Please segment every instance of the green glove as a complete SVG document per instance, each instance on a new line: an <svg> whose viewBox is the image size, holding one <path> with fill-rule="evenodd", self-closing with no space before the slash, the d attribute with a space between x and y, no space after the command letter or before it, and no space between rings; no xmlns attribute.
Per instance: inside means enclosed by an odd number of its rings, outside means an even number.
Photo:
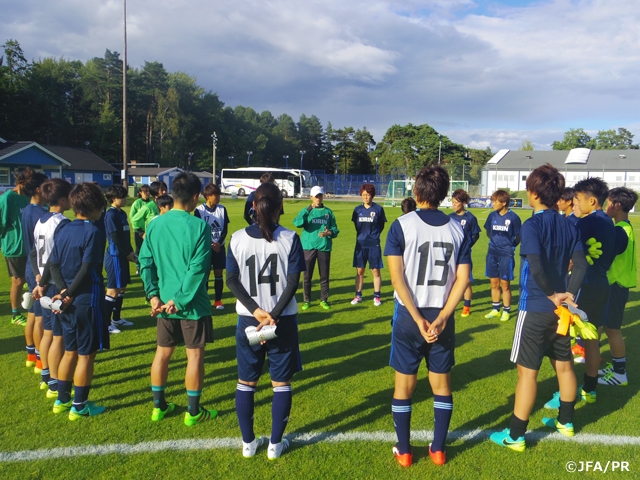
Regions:
<svg viewBox="0 0 640 480"><path fill-rule="evenodd" d="M594 237L588 239L586 243L589 247L586 255L586 259L589 264L592 265L594 264L593 259L598 259L602 254L602 243L597 241Z"/></svg>

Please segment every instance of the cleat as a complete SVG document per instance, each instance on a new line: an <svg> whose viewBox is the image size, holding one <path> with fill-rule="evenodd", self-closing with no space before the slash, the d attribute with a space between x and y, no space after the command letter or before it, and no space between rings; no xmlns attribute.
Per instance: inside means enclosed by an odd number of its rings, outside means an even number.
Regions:
<svg viewBox="0 0 640 480"><path fill-rule="evenodd" d="M613 364L610 362L608 362L603 369L598 370L598 374L599 376L603 376L607 374L608 372L613 371Z"/></svg>
<svg viewBox="0 0 640 480"><path fill-rule="evenodd" d="M115 325L111 324L110 326L109 324L108 330L110 334L116 334L121 333L121 329L120 331Z"/></svg>
<svg viewBox="0 0 640 480"><path fill-rule="evenodd" d="M130 327L134 325L134 323L127 320L123 318L119 319L121 320L112 320L111 324L116 326L119 327Z"/></svg>
<svg viewBox="0 0 640 480"><path fill-rule="evenodd" d="M412 464L412 452L407 453L403 454L400 453L398 447L396 446L398 445L394 446L392 450L395 457L398 462L402 467L407 468L411 466Z"/></svg>
<svg viewBox="0 0 640 480"><path fill-rule="evenodd" d="M380 298L378 297L374 297L374 306L378 307L382 305L382 302Z"/></svg>
<svg viewBox="0 0 640 480"><path fill-rule="evenodd" d="M35 354L27 354L27 359L25 364L27 368L31 368L35 366L37 358Z"/></svg>
<svg viewBox="0 0 640 480"><path fill-rule="evenodd" d="M12 321L11 319L12 324L25 327L27 322L26 317L23 317L25 316L21 313L17 315L12 317Z"/></svg>
<svg viewBox="0 0 640 480"><path fill-rule="evenodd" d="M39 385L39 389L41 390L45 390L48 389L48 383L49 382L41 381Z"/></svg>
<svg viewBox="0 0 640 480"><path fill-rule="evenodd" d="M327 301L322 301L321 300L320 305L324 310L330 310L331 307L330 306Z"/></svg>
<svg viewBox="0 0 640 480"><path fill-rule="evenodd" d="M103 406L98 406L93 403L88 401L85 405L81 410L77 410L74 404L69 412L69 420L74 421L84 417L96 416L104 412L107 409Z"/></svg>
<svg viewBox="0 0 640 480"><path fill-rule="evenodd" d="M215 301L214 302L214 308L218 310L224 310L224 306L221 300L217 300Z"/></svg>
<svg viewBox="0 0 640 480"><path fill-rule="evenodd" d="M154 421L159 421L163 419L167 414L173 412L175 409L175 404L168 402L167 403L167 407L164 411L159 408L154 408L152 413L151 420Z"/></svg>
<svg viewBox="0 0 640 480"><path fill-rule="evenodd" d="M46 398L51 399L57 398L59 392L48 389L46 393Z"/></svg>
<svg viewBox="0 0 640 480"><path fill-rule="evenodd" d="M310 306L310 302L303 302L301 308L302 311L304 311L308 310Z"/></svg>
<svg viewBox="0 0 640 480"><path fill-rule="evenodd" d="M492 311L485 315L485 318L490 319L498 317L501 315L499 310L495 309L492 310Z"/></svg>
<svg viewBox="0 0 640 480"><path fill-rule="evenodd" d="M547 402L544 404L544 408L549 409L559 409L560 407L560 392L556 391L553 395L552 399Z"/></svg>
<svg viewBox="0 0 640 480"><path fill-rule="evenodd" d="M285 451L289 448L290 444L289 440L283 438L282 441L276 444L269 443L267 454L269 460L274 460L280 457L284 451Z"/></svg>
<svg viewBox="0 0 640 480"><path fill-rule="evenodd" d="M591 404L596 402L597 393L596 391L588 392L584 391L583 389L583 385L579 386L581 400L587 403Z"/></svg>
<svg viewBox="0 0 640 480"><path fill-rule="evenodd" d="M257 450L266 443L267 440L266 437L255 437L253 441L249 443L242 442L242 446L243 444L242 453L244 458L250 458L255 456Z"/></svg>
<svg viewBox="0 0 640 480"><path fill-rule="evenodd" d="M352 305L356 305L357 304L362 303L363 299L361 298L363 297L355 296L351 302Z"/></svg>
<svg viewBox="0 0 640 480"><path fill-rule="evenodd" d="M510 449L517 452L524 452L526 448L525 440L523 436L518 438L517 440L513 440L510 436L510 432L509 427L500 432L495 432L490 435L490 439L495 443L499 445Z"/></svg>
<svg viewBox="0 0 640 480"><path fill-rule="evenodd" d="M59 414L71 409L72 407L72 400L70 400L66 403L63 403L58 400L55 400L52 410L54 414Z"/></svg>
<svg viewBox="0 0 640 480"><path fill-rule="evenodd" d="M500 321L503 322L509 321L510 317L510 313L508 312L504 312L504 310L501 316Z"/></svg>
<svg viewBox="0 0 640 480"><path fill-rule="evenodd" d="M42 371L42 363L40 359L37 359L35 365L33 369L34 374L40 375Z"/></svg>
<svg viewBox="0 0 640 480"><path fill-rule="evenodd" d="M572 437L575 435L574 428L572 423L568 423L563 425L558 422L557 418L543 417L541 423L550 428L554 428L561 434L567 437Z"/></svg>
<svg viewBox="0 0 640 480"><path fill-rule="evenodd" d="M628 386L628 380L626 372L621 374L615 372L612 370L607 372L604 376L598 379L598 383L603 385L620 386Z"/></svg>
<svg viewBox="0 0 640 480"><path fill-rule="evenodd" d="M192 416L189 412L185 412L184 421L185 426L193 426L199 423L207 421L216 417L218 413L216 409L207 410L200 406L200 411L198 415Z"/></svg>
<svg viewBox="0 0 640 480"><path fill-rule="evenodd" d="M572 352L574 356L583 356L583 358L585 354L584 347L580 345L576 344L571 349Z"/></svg>
<svg viewBox="0 0 640 480"><path fill-rule="evenodd" d="M444 465L446 462L446 453L445 451L441 451L433 452L431 449L431 444L429 444L429 454L434 464L439 465Z"/></svg>
<svg viewBox="0 0 640 480"><path fill-rule="evenodd" d="M584 356L578 356L574 357L574 363L577 364L584 364L585 362L586 361Z"/></svg>
<svg viewBox="0 0 640 480"><path fill-rule="evenodd" d="M465 306L464 305L461 313L461 317L468 317L470 314L470 307Z"/></svg>

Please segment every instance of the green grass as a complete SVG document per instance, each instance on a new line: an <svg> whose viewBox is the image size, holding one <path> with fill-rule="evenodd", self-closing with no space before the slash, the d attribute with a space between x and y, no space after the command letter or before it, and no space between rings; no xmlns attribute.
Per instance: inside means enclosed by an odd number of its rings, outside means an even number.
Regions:
<svg viewBox="0 0 640 480"><path fill-rule="evenodd" d="M134 275L125 300L123 316L136 324L112 338L112 350L98 355L91 399L108 407L104 415L76 423L51 413L51 404L37 388L39 377L24 367L24 344L22 328L10 325L9 284L4 273L0 281L0 368L3 372L0 384L0 451L7 452L48 448L181 439L240 438L234 407L236 372L234 331L236 321L231 294L225 289L225 311L214 313L215 343L207 348L203 406L215 407L221 414L214 421L188 429L181 423L187 401L183 383L186 361L184 348L177 349L170 370L166 399L179 405L176 413L155 424L150 421L152 406L149 372L155 349L155 325L144 302L141 281ZM417 461L411 469L402 470L391 456L391 442L298 443L277 462L269 462L263 449L255 459L242 459L240 448L81 457L0 464L0 478L264 478L277 476L315 478L563 478L567 461L629 461L633 478L640 468L640 454L637 446L580 445L573 442L531 442L523 455L503 450L487 441L453 441L447 446L448 464L438 468L429 460L425 442L414 442ZM301 350L305 370L294 377L294 403L287 433L324 432L393 432L391 404L394 373L388 365L391 319L393 311L392 291L387 272L383 271L383 306L373 307L371 274L365 277L364 304L351 306L355 271L351 266L355 235L350 219L355 202L326 202L336 214L341 233L334 243L331 278L330 313L319 308L319 284L315 282L311 309L299 315ZM474 301L470 318L456 318L457 346L452 382L455 406L450 430L501 429L507 426L513 406L516 371L509 358L515 319L507 323L483 319L490 306L488 281L483 274L487 242L484 234L474 249ZM574 420L578 433L639 436L640 429L640 397L638 387L640 294L636 288L631 292L624 330L631 383L628 387L600 387L597 405L579 406ZM415 395L412 426L415 431L433 429L432 397L423 368ZM558 387L547 362L540 371L539 392L528 429L542 432L543 404ZM261 379L256 397L256 434L269 435L271 391L268 374ZM231 217L230 231L245 227L242 217L243 200L223 199ZM305 202L287 200L282 224L288 227ZM399 208L386 208L390 222L400 214ZM490 211L476 210L481 226ZM605 338L602 358L610 360ZM512 305L518 305L517 281ZM520 211L524 220L531 211ZM584 368L577 366L579 379Z"/></svg>

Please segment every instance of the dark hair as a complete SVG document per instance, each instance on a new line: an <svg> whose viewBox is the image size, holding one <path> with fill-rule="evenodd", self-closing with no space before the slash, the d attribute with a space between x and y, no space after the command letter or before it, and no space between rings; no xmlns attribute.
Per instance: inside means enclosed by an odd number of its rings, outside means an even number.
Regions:
<svg viewBox="0 0 640 480"><path fill-rule="evenodd" d="M172 185L172 189L174 198L183 204L185 204L191 200L194 196L199 195L202 189L202 184L199 178L193 172L184 172L177 175L174 179Z"/></svg>
<svg viewBox="0 0 640 480"><path fill-rule="evenodd" d="M14 170L14 178L16 185L25 185L34 173L34 171L29 167L19 167Z"/></svg>
<svg viewBox="0 0 640 480"><path fill-rule="evenodd" d="M608 193L608 201L614 203L619 203L624 213L628 213L635 205L638 200L638 194L634 191L624 187L619 187L611 189Z"/></svg>
<svg viewBox="0 0 640 480"><path fill-rule="evenodd" d="M576 193L574 189L570 187L565 187L561 193L560 198L561 199L567 202L570 201L573 205L573 200L575 197Z"/></svg>
<svg viewBox="0 0 640 480"><path fill-rule="evenodd" d="M168 189L168 188L165 182L161 181L155 181L151 183L149 187L151 196L155 198L159 196L160 194L160 190L164 190L165 193Z"/></svg>
<svg viewBox="0 0 640 480"><path fill-rule="evenodd" d="M148 185L141 185L138 191L138 197L141 198L141 193L145 191L148 193L149 193L150 189Z"/></svg>
<svg viewBox="0 0 640 480"><path fill-rule="evenodd" d="M174 201L172 197L171 196L167 194L163 194L163 195L158 196L155 202L158 208L168 207L173 208Z"/></svg>
<svg viewBox="0 0 640 480"><path fill-rule="evenodd" d="M404 215L405 214L414 211L418 208L414 199L410 197L408 197L403 200L401 204L401 208Z"/></svg>
<svg viewBox="0 0 640 480"><path fill-rule="evenodd" d="M468 204L470 200L470 197L468 193L463 189L456 189L452 194L452 199L456 199L458 201L465 204Z"/></svg>
<svg viewBox="0 0 640 480"><path fill-rule="evenodd" d="M437 207L446 198L449 188L450 181L448 172L443 168L439 166L433 167L425 167L416 175L414 189L415 195L419 203L427 203L432 207Z"/></svg>
<svg viewBox="0 0 640 480"><path fill-rule="evenodd" d="M219 195L221 194L221 190L220 189L216 184L212 183L209 183L204 187L203 194L205 198L209 196L215 195Z"/></svg>
<svg viewBox="0 0 640 480"><path fill-rule="evenodd" d="M360 188L360 195L362 195L362 193L366 191L373 198L374 198L376 194L376 190L374 185L370 183L364 183Z"/></svg>
<svg viewBox="0 0 640 480"><path fill-rule="evenodd" d="M68 196L73 186L68 182L60 178L54 178L44 182L40 187L42 196L45 202L50 206L58 206L61 199L70 197Z"/></svg>
<svg viewBox="0 0 640 480"><path fill-rule="evenodd" d="M261 230L263 238L269 242L273 242L273 233L277 226L273 219L274 215L280 211L282 200L282 194L279 188L271 182L265 182L256 189L254 198L256 217L255 222Z"/></svg>
<svg viewBox="0 0 640 480"><path fill-rule="evenodd" d="M260 183L275 183L275 178L272 173L268 172L263 173L260 178Z"/></svg>
<svg viewBox="0 0 640 480"><path fill-rule="evenodd" d="M493 201L497 200L509 206L510 200L510 195L507 191L503 190L496 190L491 196L491 200Z"/></svg>
<svg viewBox="0 0 640 480"><path fill-rule="evenodd" d="M593 177L577 182L574 186L576 193L582 193L587 196L596 198L599 206L603 205L607 199L609 189L607 183L598 177Z"/></svg>
<svg viewBox="0 0 640 480"><path fill-rule="evenodd" d="M73 186L69 194L69 198L72 209L78 215L88 216L92 212L104 209L106 205L104 196L101 188L93 183L88 182L84 183L80 183Z"/></svg>
<svg viewBox="0 0 640 480"><path fill-rule="evenodd" d="M29 197L33 197L36 193L37 189L40 188L43 183L49 179L45 174L38 172L33 172L24 185L23 193Z"/></svg>
<svg viewBox="0 0 640 480"><path fill-rule="evenodd" d="M537 168L530 173L526 181L526 187L527 191L538 196L541 203L549 208L555 207L565 187L565 180L563 175L554 167L548 163Z"/></svg>
<svg viewBox="0 0 640 480"><path fill-rule="evenodd" d="M123 185L116 184L109 187L108 188L105 195L109 203L111 203L115 200L125 198L127 197L127 190Z"/></svg>

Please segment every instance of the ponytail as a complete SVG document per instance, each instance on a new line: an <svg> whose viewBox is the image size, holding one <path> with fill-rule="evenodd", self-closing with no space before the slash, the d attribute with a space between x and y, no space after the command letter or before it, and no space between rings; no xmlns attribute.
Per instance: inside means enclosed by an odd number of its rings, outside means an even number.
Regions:
<svg viewBox="0 0 640 480"><path fill-rule="evenodd" d="M278 225L274 222L274 218L280 210L282 201L282 194L279 188L275 185L271 183L264 183L256 190L254 200L256 216L255 222L258 226L262 234L263 238L269 242L273 242L273 233Z"/></svg>

